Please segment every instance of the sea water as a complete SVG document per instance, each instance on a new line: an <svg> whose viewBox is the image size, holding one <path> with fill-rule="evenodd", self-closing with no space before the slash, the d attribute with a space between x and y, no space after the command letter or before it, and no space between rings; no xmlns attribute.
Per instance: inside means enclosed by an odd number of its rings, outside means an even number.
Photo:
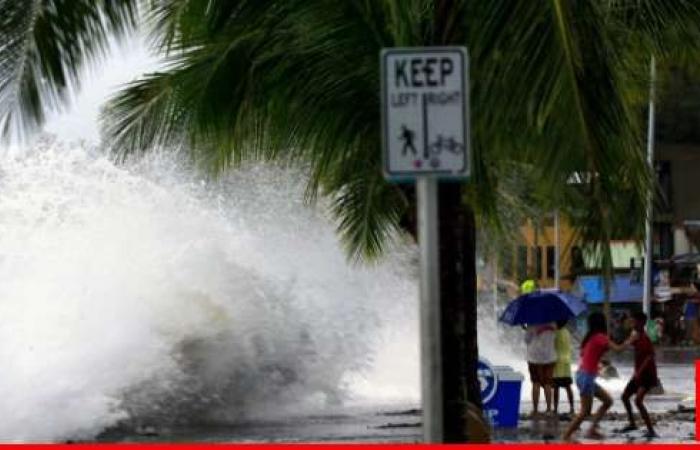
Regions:
<svg viewBox="0 0 700 450"><path fill-rule="evenodd" d="M157 151L145 158L119 164L96 148L44 138L31 147L4 152L0 158L0 356L3 366L0 387L0 441L57 441L67 439L90 439L113 427L175 427L196 424L221 424L332 411L350 407L371 408L375 405L420 405L417 250L405 236L395 236L382 260L368 264L349 261L324 200L309 206L303 196L307 179L303 168L249 164L218 179L205 178L179 155ZM499 343L494 326L480 327L481 352L495 364L521 363L509 346Z"/></svg>

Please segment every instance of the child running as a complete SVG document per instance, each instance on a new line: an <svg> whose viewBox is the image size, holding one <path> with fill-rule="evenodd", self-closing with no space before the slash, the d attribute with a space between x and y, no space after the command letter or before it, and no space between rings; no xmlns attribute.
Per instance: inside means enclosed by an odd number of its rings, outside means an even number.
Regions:
<svg viewBox="0 0 700 450"><path fill-rule="evenodd" d="M649 439L659 437L654 430L649 414L644 404L644 398L651 389L659 385L653 344L645 331L645 325L647 321L647 315L643 312L639 312L634 315L634 330L630 339L634 348L635 370L621 397L630 423L619 431L623 433L633 431L638 429L633 416L630 398L636 394L635 404L648 430L644 436Z"/></svg>
<svg viewBox="0 0 700 450"><path fill-rule="evenodd" d="M601 439L605 437L598 431L598 425L603 416L611 406L613 401L609 393L596 383L599 362L604 353L611 349L615 351L622 351L629 343L630 339L620 346L608 338L606 318L602 313L594 312L588 318L588 331L581 344L581 357L576 377L576 383L580 393L581 401L581 408L579 414L575 417L561 438L566 441L570 441L573 433L577 431L587 416L591 414L593 398L599 399L602 403L594 415L591 426L586 435L589 439Z"/></svg>
<svg viewBox="0 0 700 450"><path fill-rule="evenodd" d="M571 336L566 326L568 321L559 321L557 324L557 330L555 334L555 347L557 359L555 364L553 376L553 384L554 388L553 397L554 409L555 415L558 411L559 401L559 389L562 388L566 391L570 407L570 416L574 416L574 405L573 392L571 387L572 383L571 368ZM566 417L568 421L570 417Z"/></svg>

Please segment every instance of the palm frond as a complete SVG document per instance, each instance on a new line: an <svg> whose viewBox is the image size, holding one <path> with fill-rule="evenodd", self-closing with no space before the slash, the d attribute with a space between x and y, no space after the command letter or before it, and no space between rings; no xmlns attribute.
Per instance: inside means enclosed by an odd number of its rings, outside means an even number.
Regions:
<svg viewBox="0 0 700 450"><path fill-rule="evenodd" d="M475 90L475 104L488 105L481 113L487 116L480 140L492 150L486 155L498 173L503 161L518 160L530 163L537 178L535 197L543 205L549 203L555 205L571 201L571 190L566 181L574 172L596 174L583 197L577 197L579 207L590 212L587 219L576 222L587 239L607 244L627 217L616 209L617 191L628 192L628 200L642 204L651 179L644 158L638 112L632 108L626 84L630 75L623 54L617 50L620 38L608 25L608 18L598 2L570 2L553 0L547 13L543 14L541 5L534 2L485 2L476 6L486 25L471 35L475 58L483 60L475 75L482 82ZM644 220L643 210L634 210L640 223Z"/></svg>
<svg viewBox="0 0 700 450"><path fill-rule="evenodd" d="M341 179L337 189L331 196L332 200L332 211L339 219L338 231L351 259L356 260L373 260L380 256L389 243L398 236L400 219L406 212L408 205L397 188L386 183L381 173L377 171L370 172L356 172L350 177Z"/></svg>
<svg viewBox="0 0 700 450"><path fill-rule="evenodd" d="M700 4L693 0L671 0L667 1L653 0L609 0L603 4L609 19L614 23L616 31L626 36L629 44L638 46L642 44L647 46L646 51L654 54L661 58L690 50L697 51L700 47L698 23L700 16Z"/></svg>
<svg viewBox="0 0 700 450"><path fill-rule="evenodd" d="M140 154L152 148L163 147L178 148L182 146L186 135L187 119L183 106L179 101L179 87L176 83L177 73L152 73L141 79L128 84L111 102L108 109L103 111L102 133L111 136L110 146L121 159L133 154Z"/></svg>
<svg viewBox="0 0 700 450"><path fill-rule="evenodd" d="M386 236L380 229L394 230L410 201L400 190L388 186L379 175L379 87L378 52L383 47L468 42L472 60L474 178L468 195L487 225L505 230L507 220L497 202L517 199L507 181L514 167L523 167L535 182L526 201L545 207L573 202L590 213L578 221L585 239L605 243L629 227L630 217L642 224L644 211L635 207L626 213L615 205L623 199L630 204L643 204L651 179L643 154L643 136L638 105L645 77L639 69L650 51L668 50L699 29L685 14L695 13L695 4L686 0L602 0L583 2L552 0L546 4L529 0L476 2L419 0L345 1L270 0L258 1L152 0L151 19L172 64L164 73L152 75L129 87L111 102L104 117L109 140L122 152L143 151L151 145L179 142L209 167L220 170L247 158L300 160L310 165L309 200L319 193L330 195L351 254L373 254ZM567 180L576 172L592 174L590 185L568 187Z"/></svg>
<svg viewBox="0 0 700 450"><path fill-rule="evenodd" d="M46 111L56 110L62 106L71 88L77 87L79 73L85 61L93 60L102 56L108 45L110 36L120 36L135 24L137 0L29 0L22 2L11 0L0 0L0 10L3 16L0 20L0 33L3 43L0 47L0 122L5 136L11 134L22 136L24 132L34 129L44 121Z"/></svg>

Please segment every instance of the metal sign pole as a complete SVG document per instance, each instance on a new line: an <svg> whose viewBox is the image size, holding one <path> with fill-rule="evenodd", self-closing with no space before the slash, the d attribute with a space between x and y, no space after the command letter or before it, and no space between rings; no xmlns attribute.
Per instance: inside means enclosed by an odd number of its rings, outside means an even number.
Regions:
<svg viewBox="0 0 700 450"><path fill-rule="evenodd" d="M498 324L499 314L498 299L499 301L498 294L499 260L498 253L496 252L493 256L493 297L494 319L494 325L497 326Z"/></svg>
<svg viewBox="0 0 700 450"><path fill-rule="evenodd" d="M443 379L439 253L438 204L438 179L448 179L455 181L468 179L470 173L469 128L468 51L463 47L425 47L421 48L384 48L380 54L381 75L383 166L386 179L395 182L416 182L418 219L418 238L420 250L420 312L421 386L423 417L423 435L425 443L443 443L445 438L444 393ZM454 355L456 359L467 355Z"/></svg>
<svg viewBox="0 0 700 450"><path fill-rule="evenodd" d="M559 215L559 210L557 209L554 214L555 245L554 266L555 288L560 290L560 238Z"/></svg>
<svg viewBox="0 0 700 450"><path fill-rule="evenodd" d="M653 249L652 243L653 229L653 195L654 189L652 185L649 190L647 197L645 231L644 271L643 294L643 311L650 317L650 296L652 289L651 283L652 279ZM654 131L655 109L654 105L656 69L654 56L652 54L650 65L650 87L649 100L648 123L647 152L647 158L650 169L653 175L654 162Z"/></svg>
<svg viewBox="0 0 700 450"><path fill-rule="evenodd" d="M437 180L428 176L420 176L416 179L420 257L420 320L421 342L421 382L423 435L425 443L443 443L443 413L441 344L439 259L438 254L438 211Z"/></svg>

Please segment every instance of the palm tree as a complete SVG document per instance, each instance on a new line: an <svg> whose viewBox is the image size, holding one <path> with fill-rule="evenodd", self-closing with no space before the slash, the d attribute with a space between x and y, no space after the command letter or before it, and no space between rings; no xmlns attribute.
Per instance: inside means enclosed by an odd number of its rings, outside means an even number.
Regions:
<svg viewBox="0 0 700 450"><path fill-rule="evenodd" d="M28 0L24 1L0 0L0 34L2 38L0 45L0 125L3 136L20 136L27 130L36 130L44 121L46 112L60 110L72 91L78 87L78 74L84 64L104 56L108 47L110 38L122 36L135 25L138 0Z"/></svg>
<svg viewBox="0 0 700 450"><path fill-rule="evenodd" d="M677 47L697 43L700 12L693 0L524 0L502 1L430 0L146 0L141 4L156 47L165 54L166 68L127 85L106 107L103 119L105 142L120 155L138 154L160 146L188 149L197 162L216 173L248 158L299 160L310 165L309 198L326 194L339 221L338 230L351 258L375 258L396 234L415 225L413 188L387 184L380 170L379 89L378 53L382 47L466 44L472 53L473 179L465 186L443 183L440 188L441 301L445 326L445 441L453 442L465 440L464 415L467 401L480 404L475 373L477 355L474 250L475 220L492 229L503 228L498 200L512 164L525 165L537 181L536 196L560 205L575 199L586 213L580 227L583 237L606 247L620 228L622 215L643 223L645 195L651 179L642 151L638 93L645 92L648 54L664 59ZM26 17L13 0L0 0L5 19L0 23L0 31L13 42L0 47L0 120L32 125L41 121L45 107L55 107L68 84L57 75L74 80L79 64L100 49L109 30L121 31L133 23L133 2L35 0ZM590 182L576 189L566 187L571 173L588 173ZM621 212L618 203L624 197L632 211ZM606 267L611 266L609 249L601 255ZM83 21L96 15L105 21Z"/></svg>

